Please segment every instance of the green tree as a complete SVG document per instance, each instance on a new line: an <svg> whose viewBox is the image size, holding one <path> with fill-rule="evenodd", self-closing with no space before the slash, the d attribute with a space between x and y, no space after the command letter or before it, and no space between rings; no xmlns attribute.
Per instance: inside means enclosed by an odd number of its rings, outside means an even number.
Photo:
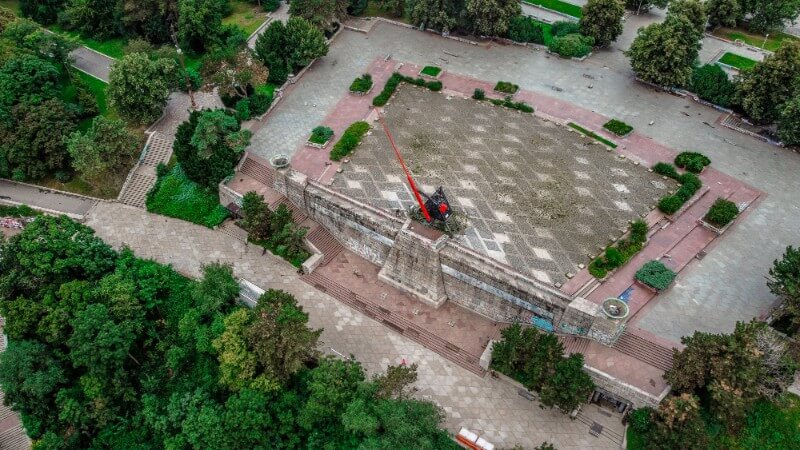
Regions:
<svg viewBox="0 0 800 450"><path fill-rule="evenodd" d="M291 17L286 24L286 40L290 45L290 51L288 55L287 66L295 68L306 67L312 60L326 55L328 51L328 45L323 33L310 22L299 18Z"/></svg>
<svg viewBox="0 0 800 450"><path fill-rule="evenodd" d="M777 133L784 144L791 145L796 145L800 144L800 94L797 94L783 105L778 123Z"/></svg>
<svg viewBox="0 0 800 450"><path fill-rule="evenodd" d="M270 289L259 298L257 306L253 310L255 319L245 333L249 348L254 352L263 371L269 378L282 384L304 367L306 362L317 356L316 345L322 330L313 330L307 327L308 316L298 304L293 296L283 291Z"/></svg>
<svg viewBox="0 0 800 450"><path fill-rule="evenodd" d="M339 21L344 21L347 17L347 9L349 5L349 0L292 0L289 11L291 15L305 19L321 30L325 30L330 29L333 23Z"/></svg>
<svg viewBox="0 0 800 450"><path fill-rule="evenodd" d="M650 10L650 8L655 7L661 8L663 9L667 7L670 1L671 0L626 0L625 5L626 9L634 11L637 14L644 13Z"/></svg>
<svg viewBox="0 0 800 450"><path fill-rule="evenodd" d="M254 54L248 47L218 59L209 61L208 66L211 73L211 81L218 86L219 92L222 96L245 98L258 86L265 84L268 79L269 70L263 65L254 60Z"/></svg>
<svg viewBox="0 0 800 450"><path fill-rule="evenodd" d="M389 13L394 17L403 17L405 13L406 2L403 0L377 0L376 3L380 9Z"/></svg>
<svg viewBox="0 0 800 450"><path fill-rule="evenodd" d="M19 103L38 104L45 100L58 96L61 86L61 72L57 66L50 62L33 55L27 55L23 54L6 61L0 69L0 121L8 122L11 108Z"/></svg>
<svg viewBox="0 0 800 450"><path fill-rule="evenodd" d="M186 122L182 123L178 128L173 148L177 159L187 176L192 180L203 186L214 188L224 178L233 173L233 168L248 144L251 133L247 130L241 130L240 123L236 117L222 109L212 110L194 111Z"/></svg>
<svg viewBox="0 0 800 450"><path fill-rule="evenodd" d="M307 381L308 399L301 409L298 418L298 423L309 435L308 441L310 448L320 447L324 442L337 442L340 448L352 447L356 441L346 433L341 424L342 416L347 410L349 405L356 399L359 387L364 385L365 377L362 366L356 361L348 360L344 361L327 357L320 360L318 366L312 370Z"/></svg>
<svg viewBox="0 0 800 450"><path fill-rule="evenodd" d="M176 66L174 61L169 59L162 59L152 60L144 53L135 53L126 56L112 65L107 90L109 105L113 108L125 119L136 124L143 124L151 122L159 118L167 102L172 84L175 79Z"/></svg>
<svg viewBox="0 0 800 450"><path fill-rule="evenodd" d="M178 0L177 5L177 37L183 48L199 53L204 52L210 48L212 43L216 42L222 35L222 19L228 4L226 0Z"/></svg>
<svg viewBox="0 0 800 450"><path fill-rule="evenodd" d="M64 6L65 0L20 0L19 4L23 16L34 20L44 25L49 25L56 22L59 13L63 10Z"/></svg>
<svg viewBox="0 0 800 450"><path fill-rule="evenodd" d="M15 13L9 9L4 7L0 7L0 34L4 31L9 24L18 19Z"/></svg>
<svg viewBox="0 0 800 450"><path fill-rule="evenodd" d="M800 325L800 248L796 248L788 246L780 260L775 260L772 267L769 271L770 278L767 284L771 292L780 299L785 312L784 314L789 316L795 325Z"/></svg>
<svg viewBox="0 0 800 450"><path fill-rule="evenodd" d="M607 47L623 32L622 20L625 10L623 0L589 0L582 8L583 13L579 23L582 34L593 37L598 47Z"/></svg>
<svg viewBox="0 0 800 450"><path fill-rule="evenodd" d="M27 179L38 179L67 167L69 157L65 143L66 138L76 129L76 118L63 102L57 99L51 99L38 104L22 103L11 109L14 122L10 125L0 125L0 150L8 163L11 174L14 178L23 181Z"/></svg>
<svg viewBox="0 0 800 450"><path fill-rule="evenodd" d="M476 34L487 36L504 36L509 28L510 21L515 17L520 15L522 11L519 2L512 0L466 0L466 8L473 25Z"/></svg>
<svg viewBox="0 0 800 450"><path fill-rule="evenodd" d="M410 17L411 23L424 29L428 28L440 31L443 33L448 33L458 24L458 19L452 11L451 5L448 0L408 0L407 5Z"/></svg>
<svg viewBox="0 0 800 450"><path fill-rule="evenodd" d="M668 13L670 16L677 17L681 16L686 18L693 24L698 35L701 36L705 29L706 28L707 20L706 10L704 4L701 0L674 0L670 2Z"/></svg>
<svg viewBox="0 0 800 450"><path fill-rule="evenodd" d="M40 432L43 425L49 420L55 421L57 416L54 406L55 395L65 378L65 372L60 363L46 346L36 341L25 340L19 341L11 340L7 349L0 354L0 381L5 397L4 402L22 415L28 432L33 436L37 436Z"/></svg>
<svg viewBox="0 0 800 450"><path fill-rule="evenodd" d="M685 393L678 396L670 396L661 402L656 414L655 426L651 433L651 437L648 442L649 448L662 449L666 450L678 448L685 449L706 448L708 438L704 423L700 415L700 408L698 398L690 394Z"/></svg>
<svg viewBox="0 0 800 450"><path fill-rule="evenodd" d="M100 39L104 39L121 35L123 31L122 26L122 3L117 0L66 0L65 11L65 20L71 28L75 29L87 36Z"/></svg>
<svg viewBox="0 0 800 450"><path fill-rule="evenodd" d="M171 43L171 28L176 23L178 2L170 0L122 0L122 22L126 31L132 35L140 36L152 43Z"/></svg>
<svg viewBox="0 0 800 450"><path fill-rule="evenodd" d="M75 40L56 34L52 33L42 28L39 24L27 19L18 19L6 25L2 37L13 43L18 49L14 56L21 56L25 54L30 54L56 65L61 72L69 71L71 62L69 56L69 52L78 46ZM3 64L3 58L0 56L0 64Z"/></svg>
<svg viewBox="0 0 800 450"><path fill-rule="evenodd" d="M707 0L705 4L705 8L708 15L708 25L715 28L720 26L731 27L735 27L737 23L742 17L742 10L739 0Z"/></svg>
<svg viewBox="0 0 800 450"><path fill-rule="evenodd" d="M587 401L595 386L588 374L583 371L584 358L582 354L573 354L568 357L560 359L555 365L553 377L548 377L540 392L540 398L543 405L550 407L556 407L564 413L568 413Z"/></svg>
<svg viewBox="0 0 800 450"><path fill-rule="evenodd" d="M86 180L97 180L110 173L115 174L120 173L129 168L140 148L141 143L139 137L128 130L121 120L98 117L93 120L91 127L83 133L77 132L70 135L66 142L68 151L71 157L73 168L81 173Z"/></svg>
<svg viewBox="0 0 800 450"><path fill-rule="evenodd" d="M716 64L706 64L693 70L691 82L691 88L700 98L724 107L730 107L733 103L736 92L736 87L722 68Z"/></svg>
<svg viewBox="0 0 800 450"><path fill-rule="evenodd" d="M770 123L779 118L784 104L792 98L797 89L800 89L800 42L790 41L783 44L774 54L769 56L750 70L742 72L739 78L737 97L744 111L750 118L759 123Z"/></svg>
<svg viewBox="0 0 800 450"><path fill-rule="evenodd" d="M240 224L245 231L247 231L249 239L260 242L267 241L270 237L270 232L271 212L264 201L264 197L252 191L247 193L243 196L241 208L242 214L242 219Z"/></svg>
<svg viewBox="0 0 800 450"><path fill-rule="evenodd" d="M645 81L666 87L683 86L687 85L691 78L693 64L699 52L701 35L694 24L686 16L669 14L663 23L655 23L640 29L630 48L625 53L630 59L633 70L637 76Z"/></svg>
<svg viewBox="0 0 800 450"><path fill-rule="evenodd" d="M751 15L748 25L749 30L759 33L765 33L782 29L787 22L795 21L800 14L800 0L742 0L742 7L743 13Z"/></svg>

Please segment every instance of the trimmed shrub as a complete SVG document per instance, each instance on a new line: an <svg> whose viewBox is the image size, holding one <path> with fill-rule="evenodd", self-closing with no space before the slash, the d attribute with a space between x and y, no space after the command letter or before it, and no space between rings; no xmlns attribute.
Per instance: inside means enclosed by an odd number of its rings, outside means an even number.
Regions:
<svg viewBox="0 0 800 450"><path fill-rule="evenodd" d="M507 37L512 40L518 42L528 42L540 44L544 44L544 29L532 19L532 18L520 15L513 18L510 22L507 34Z"/></svg>
<svg viewBox="0 0 800 450"><path fill-rule="evenodd" d="M682 185L681 187L685 187L690 190L692 195L702 187L702 183L698 176L692 173L685 173L680 175L677 179Z"/></svg>
<svg viewBox="0 0 800 450"><path fill-rule="evenodd" d="M373 102L372 102L374 106L384 106L402 81L404 81L404 77L400 73L395 72L387 81L381 93L373 98Z"/></svg>
<svg viewBox="0 0 800 450"><path fill-rule="evenodd" d="M729 107L733 104L736 91L736 87L722 68L716 64L707 64L703 66L695 68L692 75L690 88L702 99L723 107Z"/></svg>
<svg viewBox="0 0 800 450"><path fill-rule="evenodd" d="M631 427L635 431L638 433L645 433L651 430L652 424L652 415L653 409L645 407L636 409L631 412L628 417L628 421Z"/></svg>
<svg viewBox="0 0 800 450"><path fill-rule="evenodd" d="M359 121L352 124L345 130L340 139L334 146L330 153L330 159L334 161L338 161L353 151L360 142L363 136L370 128L368 123L363 121Z"/></svg>
<svg viewBox="0 0 800 450"><path fill-rule="evenodd" d="M647 239L648 225L642 220L637 220L631 224L630 241L637 243L644 243Z"/></svg>
<svg viewBox="0 0 800 450"><path fill-rule="evenodd" d="M269 108L272 103L273 99L272 94L266 91L260 92L258 88L256 91L250 98L250 112L252 116L258 116L265 113Z"/></svg>
<svg viewBox="0 0 800 450"><path fill-rule="evenodd" d="M636 272L635 279L659 291L662 291L667 288L674 280L676 276L675 272L668 268L662 262L653 260L646 263Z"/></svg>
<svg viewBox="0 0 800 450"><path fill-rule="evenodd" d="M601 279L607 275L608 271L605 267L603 262L601 258L596 258L588 265L588 270L591 275L596 278Z"/></svg>
<svg viewBox="0 0 800 450"><path fill-rule="evenodd" d="M366 93L372 88L373 84L372 78L369 73L365 73L362 76L355 79L350 86L349 90L352 92Z"/></svg>
<svg viewBox="0 0 800 450"><path fill-rule="evenodd" d="M178 84L181 90L185 92L187 91L187 85L186 80L188 77L189 85L193 91L199 90L202 86L203 82L201 74L195 69L191 67L187 67L184 73L184 77L181 77Z"/></svg>
<svg viewBox="0 0 800 450"><path fill-rule="evenodd" d="M433 81L427 82L425 86L430 90L435 92L441 90L443 86L441 81L435 80L437 81Z"/></svg>
<svg viewBox="0 0 800 450"><path fill-rule="evenodd" d="M735 219L739 213L739 209L735 203L725 199L718 198L704 217L704 221L708 222L718 228L722 228L723 227Z"/></svg>
<svg viewBox="0 0 800 450"><path fill-rule="evenodd" d="M493 90L500 92L508 94L514 94L519 90L519 86L515 84L509 82L503 81L498 81Z"/></svg>
<svg viewBox="0 0 800 450"><path fill-rule="evenodd" d="M564 37L571 34L580 34L580 27L579 23L571 21L557 21L552 24L551 32L554 37Z"/></svg>
<svg viewBox="0 0 800 450"><path fill-rule="evenodd" d="M611 119L610 121L606 122L602 127L606 129L619 136L623 136L633 131L633 127L619 120L615 119Z"/></svg>
<svg viewBox="0 0 800 450"><path fill-rule="evenodd" d="M483 100L486 98L484 90L480 89L481 88L476 88L474 91L472 98L478 100Z"/></svg>
<svg viewBox="0 0 800 450"><path fill-rule="evenodd" d="M683 200L673 195L669 195L671 196L666 196L660 199L658 206L659 210L663 212L668 215L674 214L676 212L680 209L684 202Z"/></svg>
<svg viewBox="0 0 800 450"><path fill-rule="evenodd" d="M0 204L0 217L15 217L13 218L31 217L43 214L24 204L16 206L8 206Z"/></svg>
<svg viewBox="0 0 800 450"><path fill-rule="evenodd" d="M594 45L594 38L590 36L586 36L578 34L570 34L563 36L554 36L547 48L551 51L563 57L570 57L580 58L586 56L591 52Z"/></svg>
<svg viewBox="0 0 800 450"><path fill-rule="evenodd" d="M613 247L607 247L605 253L605 258L606 262L609 267L614 268L621 266L625 261L623 256L621 252L617 248Z"/></svg>
<svg viewBox="0 0 800 450"><path fill-rule="evenodd" d="M249 120L251 118L250 99L248 98L243 98L236 103L236 114L237 118L241 121Z"/></svg>
<svg viewBox="0 0 800 450"><path fill-rule="evenodd" d="M320 145L325 144L329 140L330 140L334 133L332 129L328 127L324 126L316 126L312 131L312 133L308 141Z"/></svg>
<svg viewBox="0 0 800 450"><path fill-rule="evenodd" d="M679 176L678 172L673 165L668 163L662 162L657 162L652 168L655 173L672 178L677 180Z"/></svg>
<svg viewBox="0 0 800 450"><path fill-rule="evenodd" d="M699 173L707 166L711 163L711 159L700 153L687 151L679 154L675 157L674 162L677 167L684 168L688 171L694 173Z"/></svg>
<svg viewBox="0 0 800 450"><path fill-rule="evenodd" d="M426 66L421 70L421 74L427 75L428 76L435 77L439 75L441 73L442 69L438 67L434 66Z"/></svg>

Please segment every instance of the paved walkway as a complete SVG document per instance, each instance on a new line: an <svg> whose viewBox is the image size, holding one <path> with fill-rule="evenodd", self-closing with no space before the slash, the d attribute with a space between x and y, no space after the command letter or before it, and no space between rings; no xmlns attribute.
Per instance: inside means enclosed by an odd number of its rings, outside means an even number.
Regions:
<svg viewBox="0 0 800 450"><path fill-rule="evenodd" d="M31 185L18 183L8 180L0 179L0 202L5 202L13 204L25 204L42 210L67 214L75 218L83 217L97 200L68 193Z"/></svg>
<svg viewBox="0 0 800 450"><path fill-rule="evenodd" d="M437 402L447 413L446 427L455 433L462 425L477 431L499 447L509 447L518 444L531 449L547 439L560 449L610 449L618 447L606 438L591 436L585 424L555 411L540 409L537 404L521 397L513 386L489 377L481 378L441 357L308 285L301 280L295 269L280 259L269 254L262 256L260 248L245 245L229 235L185 222L148 213L142 210L114 203L101 203L90 212L87 224L95 229L100 237L113 246L129 245L138 256L172 264L180 272L190 276L199 276L201 265L215 261L232 264L236 275L247 279L265 289L283 289L293 294L309 313L311 326L325 328L321 340L325 350L354 355L371 374L382 370L389 364L398 364L403 358L409 363L419 364L419 395Z"/></svg>
<svg viewBox="0 0 800 450"><path fill-rule="evenodd" d="M107 83L109 80L109 75L111 66L116 60L112 58L83 46L81 46L72 51L70 54L74 61L73 66Z"/></svg>

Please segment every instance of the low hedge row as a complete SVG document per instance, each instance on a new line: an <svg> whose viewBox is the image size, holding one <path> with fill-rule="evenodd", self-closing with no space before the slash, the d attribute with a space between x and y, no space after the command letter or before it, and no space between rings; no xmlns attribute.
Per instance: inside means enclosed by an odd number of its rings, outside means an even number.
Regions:
<svg viewBox="0 0 800 450"><path fill-rule="evenodd" d="M615 119L611 119L603 125L603 129L604 128L619 136L625 136L633 130L633 127L619 120Z"/></svg>
<svg viewBox="0 0 800 450"><path fill-rule="evenodd" d="M338 161L352 152L360 142L363 136L370 128L368 123L363 121L359 121L353 123L346 129L337 143L335 144L330 153L330 159L334 161Z"/></svg>
<svg viewBox="0 0 800 450"><path fill-rule="evenodd" d="M350 86L349 90L352 92L365 93L369 91L373 85L372 76L368 73L364 73L362 76L355 79Z"/></svg>
<svg viewBox="0 0 800 450"><path fill-rule="evenodd" d="M667 176L676 180L681 184L680 188L673 194L662 197L658 204L659 210L669 215L673 214L679 210L683 205L687 201L702 187L702 182L695 174L690 172L679 174L673 166L667 163L660 162L653 166L654 172Z"/></svg>
<svg viewBox="0 0 800 450"><path fill-rule="evenodd" d="M567 125L583 134L596 140L614 149L618 146L616 144L593 132L580 126L580 125L573 123L575 122L571 122Z"/></svg>
<svg viewBox="0 0 800 450"><path fill-rule="evenodd" d="M0 205L0 217L7 217L16 218L31 217L41 215L41 213L33 209L27 205L12 206Z"/></svg>
<svg viewBox="0 0 800 450"><path fill-rule="evenodd" d="M440 91L443 86L441 82L437 80L431 81L426 81L423 77L416 78L405 76L395 71L388 80L380 94L373 98L372 106L383 106L386 104L401 82L405 82L416 85L416 86L425 87L433 91Z"/></svg>
<svg viewBox="0 0 800 450"><path fill-rule="evenodd" d="M688 171L694 173L700 173L707 166L711 163L711 159L700 153L687 151L678 154L674 160L675 165L680 168L683 168Z"/></svg>
<svg viewBox="0 0 800 450"><path fill-rule="evenodd" d="M609 271L614 269L623 265L642 249L647 239L647 234L648 228L646 223L640 219L631 224L630 236L626 239L622 240L615 246L610 246L606 248L604 255L593 260L589 265L588 270L591 275L597 278L602 278L606 276Z"/></svg>
<svg viewBox="0 0 800 450"><path fill-rule="evenodd" d="M718 228L722 228L723 227L735 219L739 215L739 210L736 204L726 199L718 198L704 217L704 221Z"/></svg>
<svg viewBox="0 0 800 450"><path fill-rule="evenodd" d="M523 102L514 102L511 96L507 96L503 99L488 99L491 103L497 106L502 106L513 109L521 111L527 113L533 113L535 108Z"/></svg>
<svg viewBox="0 0 800 450"><path fill-rule="evenodd" d="M652 260L646 263L636 272L635 277L636 280L659 291L662 291L669 287L676 277L676 273L659 261Z"/></svg>

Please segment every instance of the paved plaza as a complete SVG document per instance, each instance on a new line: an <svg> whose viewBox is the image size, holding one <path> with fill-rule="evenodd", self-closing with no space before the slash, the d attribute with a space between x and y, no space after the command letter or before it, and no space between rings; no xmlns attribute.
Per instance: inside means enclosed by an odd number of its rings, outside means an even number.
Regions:
<svg viewBox="0 0 800 450"><path fill-rule="evenodd" d="M638 326L674 341L697 330L713 332L730 332L737 320L748 320L759 315L775 301L766 286L764 277L773 261L780 256L787 245L797 245L800 226L800 179L800 157L787 149L778 148L719 126L720 112L685 99L665 94L635 82L627 59L622 52L632 42L637 29L663 17L663 11L627 18L624 34L609 49L598 51L583 63L558 58L536 50L515 46L465 44L430 34L378 22L368 34L344 30L332 45L328 55L318 60L268 117L254 128L255 134L250 150L263 158L279 153L293 154L302 144L313 127L323 122L346 92L349 84L377 58L387 57L420 65L435 64L450 72L483 80L506 80L519 84L521 88L550 96L631 124L638 133L679 151L685 149L703 152L712 158L712 166L768 194L757 207L728 231L702 261L695 262L683 272L673 288L655 298L653 306L636 318Z"/></svg>
<svg viewBox="0 0 800 450"><path fill-rule="evenodd" d="M588 426L555 410L539 408L537 402L522 398L513 385L491 377L479 377L338 301L302 281L296 269L281 259L270 254L263 255L259 247L245 245L229 235L182 221L148 213L140 209L114 203L100 203L90 212L87 222L107 243L116 247L127 245L141 257L172 265L180 272L198 278L202 265L217 261L233 265L235 276L244 278L264 289L282 289L293 294L310 315L310 326L324 329L321 339L323 350L330 353L354 356L372 374L382 371L390 364L399 364L404 358L408 364L419 364L418 395L438 403L447 413L446 427L453 432L464 426L481 434L500 448L518 444L531 449L546 439L560 449L616 449L619 445L603 435L597 437L590 435ZM593 408L587 408L585 415L601 414ZM617 432L621 432L621 426L616 422Z"/></svg>
<svg viewBox="0 0 800 450"><path fill-rule="evenodd" d="M487 102L447 95L404 84L384 111L386 122L422 190L430 194L439 186L443 186L455 210L468 216L469 225L461 241L473 249L490 256L546 283L564 283L566 273L575 273L611 240L618 237L631 221L646 215L657 200L677 184L608 151L606 147L587 139L567 127ZM415 203L383 128L377 123L333 184L344 194L386 210L407 210Z"/></svg>

